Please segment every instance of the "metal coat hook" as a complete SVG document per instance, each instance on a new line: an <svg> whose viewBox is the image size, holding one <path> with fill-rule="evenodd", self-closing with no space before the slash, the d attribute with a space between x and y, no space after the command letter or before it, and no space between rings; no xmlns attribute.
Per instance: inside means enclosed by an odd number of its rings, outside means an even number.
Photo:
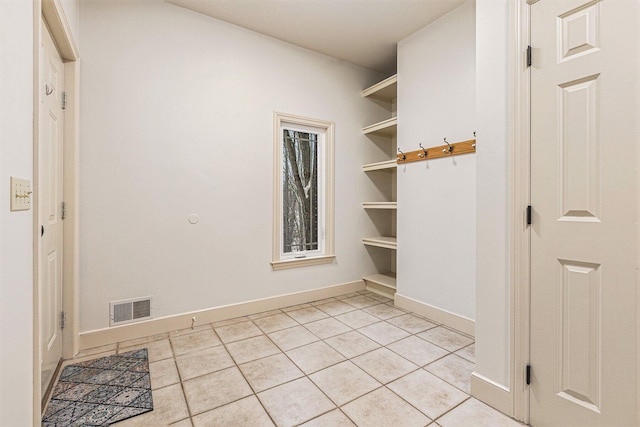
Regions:
<svg viewBox="0 0 640 427"><path fill-rule="evenodd" d="M48 83L45 83L45 92L46 96L48 96L52 94L54 90L54 89L49 86Z"/></svg>
<svg viewBox="0 0 640 427"><path fill-rule="evenodd" d="M405 154L400 148L396 148L398 153L396 159L397 164L404 164L447 157L451 157L476 152L475 139L469 139L462 141L457 141L450 144L446 137L443 139L445 145L438 145L427 148L421 143L419 143L419 149L411 151Z"/></svg>
<svg viewBox="0 0 640 427"><path fill-rule="evenodd" d="M443 148L443 153L451 153L453 152L453 148L449 142L448 142L446 137L445 136L444 141L448 146L447 148Z"/></svg>
<svg viewBox="0 0 640 427"><path fill-rule="evenodd" d="M420 142L419 147L422 149L423 153L419 153L418 156L420 158L426 158L427 154L427 150L423 147L421 143Z"/></svg>

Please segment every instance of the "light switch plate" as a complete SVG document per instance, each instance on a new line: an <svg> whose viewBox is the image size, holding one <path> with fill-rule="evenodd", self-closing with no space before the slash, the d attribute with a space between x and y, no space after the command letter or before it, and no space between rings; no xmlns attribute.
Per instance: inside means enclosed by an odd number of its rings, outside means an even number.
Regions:
<svg viewBox="0 0 640 427"><path fill-rule="evenodd" d="M32 197L31 181L14 177L10 177L10 184L11 188L10 195L11 199L10 204L10 210L13 211L27 210L31 209L31 195Z"/></svg>

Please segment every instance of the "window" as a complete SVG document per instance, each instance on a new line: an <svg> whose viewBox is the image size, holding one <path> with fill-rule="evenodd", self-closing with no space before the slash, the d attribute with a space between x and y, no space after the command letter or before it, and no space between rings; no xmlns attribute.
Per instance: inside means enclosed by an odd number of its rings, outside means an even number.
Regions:
<svg viewBox="0 0 640 427"><path fill-rule="evenodd" d="M274 236L272 265L275 270L327 263L332 262L335 257L333 252L333 123L276 113L275 117L274 148L275 152L274 178Z"/></svg>
<svg viewBox="0 0 640 427"><path fill-rule="evenodd" d="M282 255L301 258L309 254L322 253L323 242L318 233L319 224L323 222L317 208L325 203L319 195L322 184L319 180L318 163L322 160L317 157L324 144L324 134L317 131L286 125L282 130L283 143L282 156L282 240ZM321 167L320 178L324 175Z"/></svg>

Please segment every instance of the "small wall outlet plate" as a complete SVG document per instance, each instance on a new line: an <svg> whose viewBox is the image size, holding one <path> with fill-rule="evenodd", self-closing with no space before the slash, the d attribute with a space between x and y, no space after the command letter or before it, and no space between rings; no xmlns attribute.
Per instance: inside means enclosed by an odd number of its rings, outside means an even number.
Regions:
<svg viewBox="0 0 640 427"><path fill-rule="evenodd" d="M11 188L10 195L11 198L10 203L10 211L16 211L27 210L31 209L31 195L32 197L31 181L14 177L10 177L10 184Z"/></svg>

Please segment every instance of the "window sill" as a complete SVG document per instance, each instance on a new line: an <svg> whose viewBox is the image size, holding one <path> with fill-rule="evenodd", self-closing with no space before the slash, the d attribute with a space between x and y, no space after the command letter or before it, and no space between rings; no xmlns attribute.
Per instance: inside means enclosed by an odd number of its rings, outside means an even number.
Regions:
<svg viewBox="0 0 640 427"><path fill-rule="evenodd" d="M311 257L306 258L292 259L276 261L272 261L271 263L273 271L304 267L316 265L327 264L331 263L336 259L335 255L325 255L321 256Z"/></svg>

